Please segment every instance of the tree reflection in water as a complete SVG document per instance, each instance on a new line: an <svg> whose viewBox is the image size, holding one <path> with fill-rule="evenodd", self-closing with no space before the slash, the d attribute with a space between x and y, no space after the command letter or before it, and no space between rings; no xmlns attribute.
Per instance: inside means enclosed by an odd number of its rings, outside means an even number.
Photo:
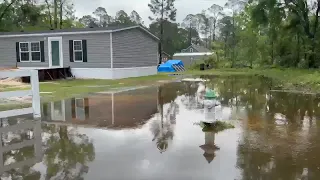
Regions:
<svg viewBox="0 0 320 180"><path fill-rule="evenodd" d="M36 180L41 178L41 172L35 170L30 166L33 162L28 160L35 158L35 150L33 145L29 146L24 146L18 145L20 148L7 151L0 154L3 158L3 165L6 166L25 161L31 162L26 164L30 165L14 169L11 169L3 173L0 177L2 179L25 179ZM2 141L1 147L7 147L12 145L16 145L21 142L30 140L35 138L34 135L34 130L22 128L15 132L1 133L1 143ZM18 127L21 122L29 121L25 118L17 117L14 119L8 118L4 118L0 119L1 129L5 130L7 128L14 125ZM34 142L39 144L42 142ZM39 124L33 123L36 125L41 125ZM39 137L37 140L41 141ZM0 168L3 168L2 164ZM39 136L40 137L40 133Z"/></svg>
<svg viewBox="0 0 320 180"><path fill-rule="evenodd" d="M156 142L156 145L160 152L161 153L165 152L168 148L169 144L169 140L173 140L174 134L174 130L176 122L176 116L179 112L179 107L175 100L179 93L179 87L175 90L174 90L170 88L170 90L166 89L162 86L161 85L158 89L158 109L159 115L157 120L153 121L152 121L150 129L153 134L154 138L151 140ZM172 101L167 105L169 105L168 109L166 111L164 115L164 106L168 101Z"/></svg>
<svg viewBox="0 0 320 180"><path fill-rule="evenodd" d="M214 81L210 81L217 90L221 98L222 105L242 113L243 132L238 147L238 154L237 167L242 170L242 180L255 179L315 179L320 176L320 167L317 160L320 159L319 151L320 147L319 143L320 139L319 123L320 109L320 98L316 95L308 95L296 93L292 93L274 92L270 91L269 83L267 79L256 77L227 77L223 78L218 78Z"/></svg>
<svg viewBox="0 0 320 180"><path fill-rule="evenodd" d="M88 168L87 163L93 161L95 157L93 142L84 134L80 134L75 128L65 126L45 125L44 124L43 129L44 132L43 135L45 139L44 146L45 151L44 160L45 165L47 166L46 179L83 179L82 176L88 172Z"/></svg>
<svg viewBox="0 0 320 180"><path fill-rule="evenodd" d="M23 179L38 180L43 176L47 179L78 179L76 180L83 179L83 175L88 172L88 168L87 163L93 161L95 157L94 147L92 141L84 134L80 134L77 129L65 126L48 125L42 124L42 143L43 157L42 162L46 167L46 171L38 171L34 166L35 162L26 166L9 170L2 174L1 178L18 179ZM22 148L9 151L3 154L4 160L9 160L13 162L19 162L31 159L35 156L37 156L33 146L27 146ZM10 132L9 135L1 135L3 145L8 145L32 139L34 138L34 131L27 129L23 130L20 130L16 132ZM1 125L6 127L18 124L22 122L29 121L28 119L16 118L1 120ZM41 124L38 124L40 129ZM41 138L39 143L41 144Z"/></svg>

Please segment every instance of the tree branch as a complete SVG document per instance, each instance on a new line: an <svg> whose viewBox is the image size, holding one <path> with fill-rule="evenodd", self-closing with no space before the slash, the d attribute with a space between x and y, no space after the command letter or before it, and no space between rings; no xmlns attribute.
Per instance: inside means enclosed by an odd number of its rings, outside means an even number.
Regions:
<svg viewBox="0 0 320 180"><path fill-rule="evenodd" d="M10 4L6 6L6 7L0 15L0 22L1 22L5 14L9 9L17 0L12 0Z"/></svg>

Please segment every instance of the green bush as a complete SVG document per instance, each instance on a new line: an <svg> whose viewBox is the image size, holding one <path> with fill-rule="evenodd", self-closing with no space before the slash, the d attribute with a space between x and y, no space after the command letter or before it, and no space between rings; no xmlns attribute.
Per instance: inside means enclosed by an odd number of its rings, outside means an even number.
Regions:
<svg viewBox="0 0 320 180"><path fill-rule="evenodd" d="M199 60L195 62L194 63L187 67L187 69L192 70L200 70L200 64L204 63L204 61L203 60Z"/></svg>

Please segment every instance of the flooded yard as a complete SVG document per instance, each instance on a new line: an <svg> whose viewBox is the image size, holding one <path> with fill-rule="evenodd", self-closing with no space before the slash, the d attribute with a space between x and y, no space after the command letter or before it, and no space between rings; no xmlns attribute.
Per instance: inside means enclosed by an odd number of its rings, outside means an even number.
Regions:
<svg viewBox="0 0 320 180"><path fill-rule="evenodd" d="M1 179L30 179L34 180L43 179L82 179L99 180L110 179L114 180L131 179L144 180L159 179L184 179L249 180L268 179L277 180L320 179L320 96L270 91L272 84L270 80L258 77L219 77L208 76L206 86L216 91L221 105L208 108L198 95L199 82L176 82L157 87L150 87L112 92L93 93L85 97L80 97L42 104L42 121L32 121L32 114L5 118L1 119L1 146L0 167ZM205 131L198 125L200 121L214 121L219 120L233 124L235 128L216 133L212 131Z"/></svg>

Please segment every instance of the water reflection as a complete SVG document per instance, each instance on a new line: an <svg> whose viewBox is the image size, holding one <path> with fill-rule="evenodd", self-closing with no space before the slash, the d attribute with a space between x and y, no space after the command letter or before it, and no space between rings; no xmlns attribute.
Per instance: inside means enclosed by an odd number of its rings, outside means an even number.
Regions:
<svg viewBox="0 0 320 180"><path fill-rule="evenodd" d="M1 135L0 141L0 174L2 174L1 179L5 178L12 179L17 179L21 178L26 179L39 179L41 173L38 171L31 168L35 164L42 161L41 131L41 121L26 121L23 119L18 118L12 121L7 118L0 119L1 123L0 131Z"/></svg>
<svg viewBox="0 0 320 180"><path fill-rule="evenodd" d="M47 103L42 105L43 119L48 122L64 124L68 125L73 124L82 125L88 127L105 128L105 127L117 129L126 128L138 128L154 115L157 111L157 95L156 88L148 88L137 91L134 90L116 93L96 94L89 97L68 99L56 102Z"/></svg>
<svg viewBox="0 0 320 180"><path fill-rule="evenodd" d="M38 164L35 168L41 168L41 166L46 166L45 179L77 179L82 178L84 174L88 173L89 168L87 164L95 159L95 153L93 143L91 139L86 135L80 132L76 129L71 127L63 126L48 125L44 124L42 128L43 130L43 143L45 154L42 163Z"/></svg>
<svg viewBox="0 0 320 180"><path fill-rule="evenodd" d="M211 163L215 157L215 152L220 149L215 143L215 132L205 132L205 144L201 145L200 147L204 152L203 156L205 157L208 163Z"/></svg>
<svg viewBox="0 0 320 180"><path fill-rule="evenodd" d="M320 99L318 95L305 95L294 93L270 92L270 81L259 77L231 77L205 77L212 80L206 84L218 93L221 106L210 109L206 108L196 95L198 84L192 82L172 83L164 86L118 92L93 94L87 97L67 99L42 105L41 140L36 140L41 146L32 144L24 149L4 151L5 147L35 139L34 124L25 130L19 131L14 135L2 135L1 142L3 155L2 178L7 177L25 179L29 177L33 179L167 179L295 179L320 179L319 131ZM217 119L232 122L237 128L217 133L211 132L205 132L193 124L202 121L212 121ZM2 121L3 129L26 121L33 116L13 116ZM40 157L37 161L22 166L5 169L11 163L23 162L33 157ZM35 147L41 147L41 153L34 152Z"/></svg>

